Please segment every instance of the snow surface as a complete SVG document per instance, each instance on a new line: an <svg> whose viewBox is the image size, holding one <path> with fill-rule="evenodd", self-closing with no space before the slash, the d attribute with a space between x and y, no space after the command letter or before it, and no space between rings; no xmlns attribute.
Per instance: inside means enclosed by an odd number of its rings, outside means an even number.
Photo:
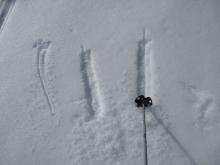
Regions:
<svg viewBox="0 0 220 165"><path fill-rule="evenodd" d="M0 0L0 150L0 165L143 165L144 161L142 110L135 107L134 98L139 94L144 94L152 96L154 105L146 113L149 165L220 165L220 159L220 57L220 0L214 0L79 0Z"/></svg>

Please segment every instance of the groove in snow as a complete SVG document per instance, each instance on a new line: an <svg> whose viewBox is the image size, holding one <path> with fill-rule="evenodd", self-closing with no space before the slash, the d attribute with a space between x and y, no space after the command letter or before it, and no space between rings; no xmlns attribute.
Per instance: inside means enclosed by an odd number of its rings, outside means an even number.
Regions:
<svg viewBox="0 0 220 165"><path fill-rule="evenodd" d="M138 42L137 59L136 63L137 75L136 83L137 85L136 90L136 94L139 95L143 95L152 97L154 104L158 102L158 98L160 97L157 97L158 93L158 89L159 85L155 68L156 67L154 61L153 53L152 48L152 41L147 35L146 31L144 29L143 35L143 39Z"/></svg>
<svg viewBox="0 0 220 165"><path fill-rule="evenodd" d="M95 66L95 62L94 60L90 49L85 50L83 46L82 45L81 50L80 57L81 63L80 65L83 83L84 85L85 95L87 102L88 108L89 117L88 115L88 120L93 119L96 117L98 117L102 116L102 112L104 108L104 105L101 93L99 82L96 71Z"/></svg>
<svg viewBox="0 0 220 165"><path fill-rule="evenodd" d="M36 48L37 48L37 58L36 63L37 69L37 73L39 77L40 83L44 94L48 105L50 110L51 115L54 115L55 113L53 106L48 93L46 85L45 72L45 68L44 70L45 64L45 57L49 48L51 44L51 41L46 41L38 40L38 41L34 43L33 47Z"/></svg>
<svg viewBox="0 0 220 165"><path fill-rule="evenodd" d="M0 32L2 31L5 24L7 20L8 15L10 14L14 6L16 0L1 0L0 3Z"/></svg>

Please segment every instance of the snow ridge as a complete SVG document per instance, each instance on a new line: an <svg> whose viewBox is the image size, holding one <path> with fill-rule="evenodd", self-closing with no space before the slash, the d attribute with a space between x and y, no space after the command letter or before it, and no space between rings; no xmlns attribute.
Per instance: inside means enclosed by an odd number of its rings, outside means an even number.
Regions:
<svg viewBox="0 0 220 165"><path fill-rule="evenodd" d="M44 69L45 63L45 57L49 48L51 44L51 41L42 41L41 39L39 40L33 44L33 48L37 48L37 58L36 63L37 69L37 73L39 77L40 83L44 94L46 98L47 103L49 107L51 115L54 115L55 113L53 106L48 93L46 85L45 72L45 67Z"/></svg>
<svg viewBox="0 0 220 165"><path fill-rule="evenodd" d="M144 46L143 50L144 48L144 54L145 70L145 95L147 96L151 96L152 98L153 87L152 78L154 74L154 73L151 72L153 71L152 68L153 67L152 60L153 55L152 57L151 43L152 44L151 40L146 39L147 37L145 32L144 30L143 40Z"/></svg>
<svg viewBox="0 0 220 165"><path fill-rule="evenodd" d="M104 108L104 104L102 98L99 82L96 71L95 66L95 62L91 53L91 51L90 49L86 49L86 51L82 45L81 47L81 51L80 55L81 65L80 65L83 83L84 83L85 96L87 101L88 108L88 120L93 119L96 117L102 116L102 111Z"/></svg>
<svg viewBox="0 0 220 165"><path fill-rule="evenodd" d="M1 0L0 3L0 33L3 29L3 25L4 27L5 23L7 20L8 15L11 13L12 9L14 6L16 0Z"/></svg>

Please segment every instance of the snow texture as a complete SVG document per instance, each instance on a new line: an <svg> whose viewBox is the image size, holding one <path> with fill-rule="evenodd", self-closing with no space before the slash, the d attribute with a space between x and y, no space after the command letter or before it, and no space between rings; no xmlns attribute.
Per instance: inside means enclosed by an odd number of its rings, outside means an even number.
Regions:
<svg viewBox="0 0 220 165"><path fill-rule="evenodd" d="M153 97L153 106L146 109L146 118L149 165L220 165L220 79L219 75L220 65L220 21L219 17L220 5L219 0L196 0L192 1L184 0L110 0L39 0L35 1L19 0L0 0L0 150L0 165L144 165L143 116L142 108L135 108L134 98L142 94Z"/></svg>

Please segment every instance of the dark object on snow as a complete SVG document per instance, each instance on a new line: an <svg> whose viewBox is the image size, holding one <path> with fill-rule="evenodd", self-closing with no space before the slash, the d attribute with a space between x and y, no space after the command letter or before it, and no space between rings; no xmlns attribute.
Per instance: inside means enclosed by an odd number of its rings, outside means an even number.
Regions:
<svg viewBox="0 0 220 165"><path fill-rule="evenodd" d="M148 159L147 144L147 135L146 126L145 115L146 111L145 113L145 108L148 107L152 106L152 101L151 97L146 97L146 99L144 95L142 95L138 96L135 100L136 106L138 107L142 107L143 109L143 121L144 137L144 151L145 165L148 165Z"/></svg>
<svg viewBox="0 0 220 165"><path fill-rule="evenodd" d="M144 95L142 95L138 96L135 100L136 106L139 107L143 107L143 103L145 98Z"/></svg>
<svg viewBox="0 0 220 165"><path fill-rule="evenodd" d="M144 99L144 103L145 107L152 106L153 102L152 104L152 100L151 97L147 97Z"/></svg>
<svg viewBox="0 0 220 165"><path fill-rule="evenodd" d="M141 95L139 96L135 99L136 106L139 107L143 107L143 106L147 107L152 106L152 101L151 97L146 97L146 99L144 95Z"/></svg>

